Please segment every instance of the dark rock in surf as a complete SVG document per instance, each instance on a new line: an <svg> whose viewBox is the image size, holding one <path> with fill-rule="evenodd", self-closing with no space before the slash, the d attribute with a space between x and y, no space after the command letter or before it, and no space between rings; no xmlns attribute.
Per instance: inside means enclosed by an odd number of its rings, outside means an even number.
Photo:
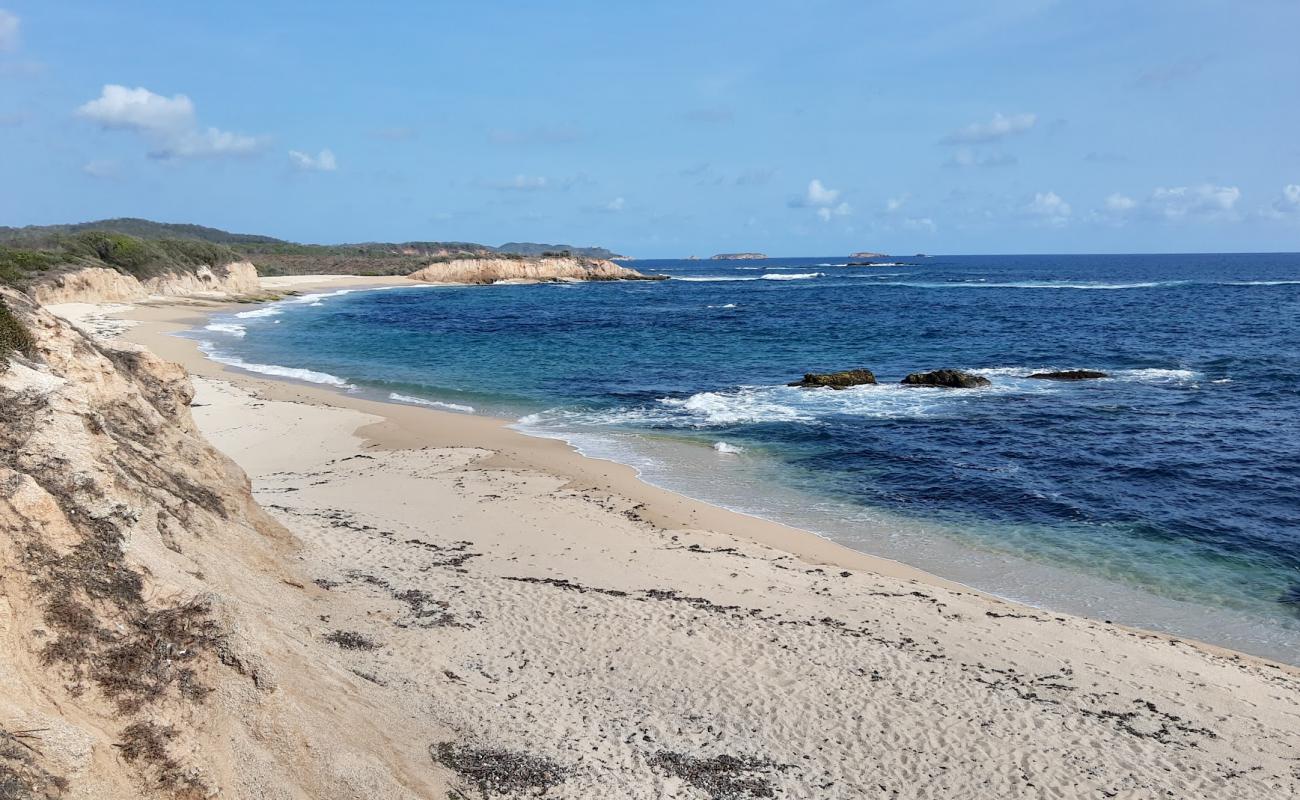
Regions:
<svg viewBox="0 0 1300 800"><path fill-rule="evenodd" d="M855 369L830 373L806 373L801 381L793 382L787 385L806 388L821 388L842 389L858 385L877 384L876 378L870 370L864 369Z"/></svg>
<svg viewBox="0 0 1300 800"><path fill-rule="evenodd" d="M908 374L900 383L909 386L921 386L951 388L976 388L990 385L990 381L986 378L957 370L947 369L942 369L929 372Z"/></svg>
<svg viewBox="0 0 1300 800"><path fill-rule="evenodd" d="M1075 381L1108 378L1108 374L1103 372L1091 370L1066 370L1064 371L1055 371L1036 373L1026 376L1027 378L1034 379L1054 380L1063 381Z"/></svg>

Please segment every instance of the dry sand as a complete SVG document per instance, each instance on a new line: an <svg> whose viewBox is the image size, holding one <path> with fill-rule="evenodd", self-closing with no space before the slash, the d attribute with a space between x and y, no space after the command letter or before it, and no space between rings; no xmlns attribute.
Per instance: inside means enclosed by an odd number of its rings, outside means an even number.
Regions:
<svg viewBox="0 0 1300 800"><path fill-rule="evenodd" d="M183 364L198 377L194 416L207 437L249 472L257 500L303 542L290 569L329 591L317 617L296 621L315 636L356 633L360 649L337 648L338 661L363 679L364 702L428 722L431 740L527 753L558 765L547 798L994 798L1276 798L1300 796L1300 674L1291 668L1165 636L1006 603L887 560L851 551L810 534L719 509L643 484L629 468L581 457L563 443L520 435L497 420L361 400L344 394L236 373L203 359L192 342L166 335L196 322L196 307L137 306L125 336ZM469 777L450 797L476 797ZM300 279L294 290L342 285Z"/></svg>

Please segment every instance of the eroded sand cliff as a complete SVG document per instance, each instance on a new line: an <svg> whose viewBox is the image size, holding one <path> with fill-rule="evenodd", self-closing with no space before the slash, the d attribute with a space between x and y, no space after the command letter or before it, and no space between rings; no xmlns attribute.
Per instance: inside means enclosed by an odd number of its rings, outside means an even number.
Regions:
<svg viewBox="0 0 1300 800"><path fill-rule="evenodd" d="M491 258L477 259L458 259L432 264L408 276L414 280L433 283L488 284L507 282L605 281L612 280L654 280L657 276L649 276L606 260L551 257L534 259Z"/></svg>

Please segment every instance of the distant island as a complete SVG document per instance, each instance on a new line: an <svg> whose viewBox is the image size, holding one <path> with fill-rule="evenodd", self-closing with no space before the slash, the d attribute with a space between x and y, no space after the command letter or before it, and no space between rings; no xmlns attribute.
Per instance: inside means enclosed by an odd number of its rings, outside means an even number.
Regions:
<svg viewBox="0 0 1300 800"><path fill-rule="evenodd" d="M711 260L759 260L768 258L765 254L752 252L744 252L742 253L729 253L717 254L711 257Z"/></svg>
<svg viewBox="0 0 1300 800"><path fill-rule="evenodd" d="M849 254L849 258L858 258L867 259L885 257L887 254L867 251L860 251Z"/></svg>

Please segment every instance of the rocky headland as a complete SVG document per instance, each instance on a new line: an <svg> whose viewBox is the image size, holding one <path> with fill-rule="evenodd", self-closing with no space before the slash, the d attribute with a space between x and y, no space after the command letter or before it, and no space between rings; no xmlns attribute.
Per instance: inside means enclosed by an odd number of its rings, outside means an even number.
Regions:
<svg viewBox="0 0 1300 800"><path fill-rule="evenodd" d="M489 258L455 259L433 263L408 275L411 280L430 283L479 284L639 280L663 280L664 276L649 276L607 260L566 257L543 257L539 258Z"/></svg>

